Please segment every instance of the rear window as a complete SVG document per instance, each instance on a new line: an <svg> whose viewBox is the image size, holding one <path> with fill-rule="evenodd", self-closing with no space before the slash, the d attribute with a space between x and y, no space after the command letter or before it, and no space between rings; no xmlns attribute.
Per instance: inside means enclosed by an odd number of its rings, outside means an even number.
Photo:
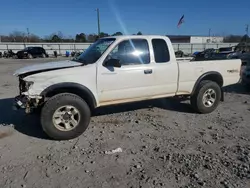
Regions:
<svg viewBox="0 0 250 188"><path fill-rule="evenodd" d="M224 48L219 48L219 52L230 51L234 50L231 48L233 47L222 47Z"/></svg>
<svg viewBox="0 0 250 188"><path fill-rule="evenodd" d="M167 45L165 41L166 40L160 39L152 39L153 50L154 52L155 62L158 63L165 63L170 61L170 59L169 50Z"/></svg>

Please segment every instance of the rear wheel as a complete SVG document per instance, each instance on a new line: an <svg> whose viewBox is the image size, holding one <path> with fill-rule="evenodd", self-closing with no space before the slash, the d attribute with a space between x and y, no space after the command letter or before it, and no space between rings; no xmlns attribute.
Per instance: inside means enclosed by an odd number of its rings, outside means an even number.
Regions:
<svg viewBox="0 0 250 188"><path fill-rule="evenodd" d="M46 58L46 54L43 53L42 56L44 58Z"/></svg>
<svg viewBox="0 0 250 188"><path fill-rule="evenodd" d="M217 107L219 104L221 97L221 90L220 86L216 83L212 81L204 80L206 81L202 81L199 85L193 96L191 96L191 104L194 109L199 113L200 113L204 114L213 112Z"/></svg>
<svg viewBox="0 0 250 188"><path fill-rule="evenodd" d="M87 128L89 124L90 120L91 113L88 105L83 99L76 95L68 93L64 93L62 94L58 94L51 98L47 101L42 109L41 114L41 122L43 129L48 136L56 140L67 140L75 138L81 135Z"/></svg>

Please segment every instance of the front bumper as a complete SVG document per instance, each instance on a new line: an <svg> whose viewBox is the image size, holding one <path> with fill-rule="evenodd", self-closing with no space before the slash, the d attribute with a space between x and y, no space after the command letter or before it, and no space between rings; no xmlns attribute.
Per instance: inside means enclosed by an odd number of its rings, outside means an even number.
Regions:
<svg viewBox="0 0 250 188"><path fill-rule="evenodd" d="M20 96L16 96L14 99L13 105L13 109L16 110L21 109L19 108L26 109L28 106L29 108L29 100L27 96L23 95L18 95Z"/></svg>
<svg viewBox="0 0 250 188"><path fill-rule="evenodd" d="M31 113L35 108L39 108L42 104L43 106L43 101L42 97L38 96L37 96L33 98L26 95L22 95L24 94L17 96L14 98L13 107L12 105L13 110L24 109L25 109L26 114L27 113Z"/></svg>

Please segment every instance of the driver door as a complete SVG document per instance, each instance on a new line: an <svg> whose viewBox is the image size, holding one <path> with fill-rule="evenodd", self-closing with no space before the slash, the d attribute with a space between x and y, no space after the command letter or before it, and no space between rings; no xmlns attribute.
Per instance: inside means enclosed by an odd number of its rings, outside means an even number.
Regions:
<svg viewBox="0 0 250 188"><path fill-rule="evenodd" d="M153 73L154 73L153 67L150 61L150 55L148 41L145 39L132 39L128 40L123 40L113 49L104 62L110 59L117 59L120 61L121 67L104 66L100 64L98 68L97 89L98 89L99 103L102 105L109 104L113 104L123 102L130 102L150 97L154 94L152 88L154 81Z"/></svg>

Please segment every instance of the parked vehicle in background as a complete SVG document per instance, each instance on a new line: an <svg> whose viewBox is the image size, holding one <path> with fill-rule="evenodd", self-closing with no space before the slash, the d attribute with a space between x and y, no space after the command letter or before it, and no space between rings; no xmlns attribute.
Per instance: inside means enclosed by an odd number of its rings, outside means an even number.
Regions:
<svg viewBox="0 0 250 188"><path fill-rule="evenodd" d="M44 48L40 47L27 47L23 50L19 51L15 54L18 56L16 57L20 59L27 58L29 59L34 58L41 57L46 58L44 57L49 57Z"/></svg>
<svg viewBox="0 0 250 188"><path fill-rule="evenodd" d="M241 77L242 75L241 83L245 85L250 88L250 53L245 53L241 55L240 58L242 62L242 66Z"/></svg>
<svg viewBox="0 0 250 188"><path fill-rule="evenodd" d="M176 58L183 57L184 57L184 52L180 50L176 51L175 54Z"/></svg>
<svg viewBox="0 0 250 188"><path fill-rule="evenodd" d="M72 51L71 53L71 57L77 57L83 52L77 51Z"/></svg>
<svg viewBox="0 0 250 188"><path fill-rule="evenodd" d="M15 106L18 108L24 108L28 114L33 109L41 109L41 123L44 131L52 138L60 140L65 140L74 138L82 134L87 128L89 124L92 110L99 107L153 99L180 96L190 97L191 104L196 112L205 114L213 112L224 98L222 86L227 86L238 82L240 78L240 74L241 60L239 59L205 61L191 62L182 58L178 60L175 56L174 50L169 38L165 36L151 35L133 35L131 36L118 36L102 38L98 40L88 48L85 52L69 61L54 62L50 63L30 66L18 70L13 74L19 77L19 89L20 93L15 99Z"/></svg>
<svg viewBox="0 0 250 188"><path fill-rule="evenodd" d="M7 51L4 51L3 57L6 58L16 58L16 55L11 49Z"/></svg>
<svg viewBox="0 0 250 188"><path fill-rule="evenodd" d="M216 50L212 48L208 49L205 49L205 50L201 52L197 52L194 54L193 55L194 59L193 57L193 61L203 61L211 59L211 58L215 53L216 55Z"/></svg>
<svg viewBox="0 0 250 188"><path fill-rule="evenodd" d="M57 51L52 52L54 53L54 57L57 58L58 56L58 55Z"/></svg>
<svg viewBox="0 0 250 188"><path fill-rule="evenodd" d="M218 53L228 53L226 54L231 53L235 51L235 46L230 46L232 47L222 47L218 49Z"/></svg>
<svg viewBox="0 0 250 188"><path fill-rule="evenodd" d="M223 47L225 48L215 49L207 49L201 52L197 52L197 53L193 55L193 61L202 61L215 60L232 59L239 59L240 54L242 54L241 52L235 51L231 51L235 48L233 47Z"/></svg>

